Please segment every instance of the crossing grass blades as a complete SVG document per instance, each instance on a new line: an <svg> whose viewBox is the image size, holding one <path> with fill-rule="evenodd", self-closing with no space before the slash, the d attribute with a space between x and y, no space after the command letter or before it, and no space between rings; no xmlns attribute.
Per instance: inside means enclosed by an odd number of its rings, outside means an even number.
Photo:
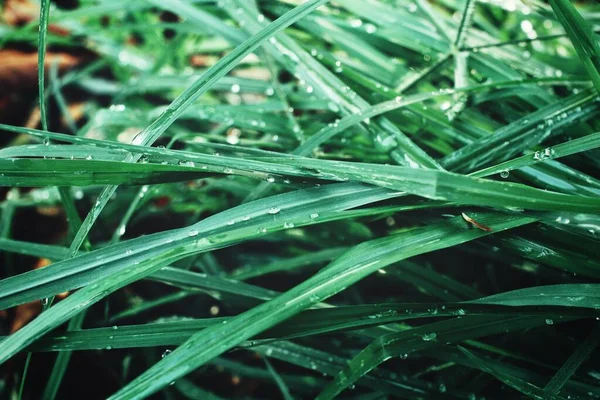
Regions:
<svg viewBox="0 0 600 400"><path fill-rule="evenodd" d="M1 218L0 323L0 397L23 399L88 398L135 399L319 398L402 399L600 399L600 134L598 130L600 80L599 7L595 2L541 1L250 0L117 2L81 1L74 9L43 0L38 23L2 27L6 45L38 45L39 67L39 126L0 124L7 143L0 151ZM65 73L47 60L56 48L93 54ZM42 211L56 210L51 240L34 233L46 223ZM19 330L13 325L26 308L39 311ZM45 268L31 268L35 259L48 260Z"/></svg>

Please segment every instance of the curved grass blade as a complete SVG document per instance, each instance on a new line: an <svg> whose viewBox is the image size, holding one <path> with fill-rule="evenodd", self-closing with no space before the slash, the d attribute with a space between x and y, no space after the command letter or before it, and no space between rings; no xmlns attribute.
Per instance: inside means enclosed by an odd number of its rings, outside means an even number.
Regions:
<svg viewBox="0 0 600 400"><path fill-rule="evenodd" d="M289 221L297 225L317 223L321 221L308 211L320 210L324 217L341 213L346 209L394 197L394 193L381 189L351 184L343 184L297 191L242 205L209 217L190 227L159 233L113 245L35 270L0 281L0 310L40 297L41 293L58 293L87 284L81 289L49 309L23 328L1 342L3 351L0 355L0 363L5 361L39 337L119 288L149 275L170 263L186 256L220 248L271 232L286 229L284 221ZM282 219L270 212L276 206Z"/></svg>
<svg viewBox="0 0 600 400"><path fill-rule="evenodd" d="M540 140L558 128L579 122L586 116L590 117L597 114L598 109L593 103L599 94L591 89L587 89L565 99L558 100L499 129L492 134L475 141L444 157L441 164L446 168L455 171L471 171L493 161L502 161L533 145L539 144Z"/></svg>
<svg viewBox="0 0 600 400"><path fill-rule="evenodd" d="M588 73L599 94L600 92L600 47L589 24L579 13L570 0L550 0L551 6L574 46L577 53Z"/></svg>
<svg viewBox="0 0 600 400"><path fill-rule="evenodd" d="M367 183L396 190L400 190L434 200L442 200L465 204L496 207L513 207L525 209L533 209L549 211L566 211L570 209L593 213L599 209L600 199L593 197L574 196L544 191L520 184L477 179L444 171L417 169L385 165L319 160L310 160L298 158L277 159L278 163L300 167L309 172L314 171L313 177L322 179L345 180L357 180Z"/></svg>
<svg viewBox="0 0 600 400"><path fill-rule="evenodd" d="M321 94L335 103L340 105L344 112L352 114L357 113L369 106L369 103L341 81L336 75L326 68L293 39L284 33L279 33L274 42L266 45L265 49L289 71L308 84ZM406 165L421 166L427 168L440 168L438 163L389 121L384 119L380 121L374 121L369 130L373 133L398 144L397 148L392 151L396 153L395 159ZM255 32L261 29L262 25L259 21L257 11L250 6L245 1L237 0L226 0L231 6L227 11L236 10L230 14L234 18L244 22L244 29ZM247 200L253 199L255 197L248 197Z"/></svg>
<svg viewBox="0 0 600 400"><path fill-rule="evenodd" d="M165 165L150 163L132 165L128 163L108 162L98 162L90 165L106 166L112 173L94 175L93 171L81 167L81 176L73 179L89 182L123 179L123 174L119 174L120 168L127 166L134 171L157 171L132 176L133 182L142 183L146 179L157 181L169 179L175 180L190 179L199 171L225 173L234 173L238 170L249 170L250 176L267 177L272 173L290 177L302 176L316 179L340 181L351 179L395 190L400 190L413 194L435 200L442 200L465 204L499 207L510 207L543 211L595 212L600 204L600 200L590 197L567 195L535 189L521 184L484 180L442 171L418 169L385 165L293 158L260 159L263 161L246 160L229 157L202 155L189 155L189 159L206 162L201 168L182 166ZM13 174L2 178L1 182L16 185L25 166L30 165L33 170L42 175L52 169L55 173L55 179L60 177L56 172L63 171L62 181L68 178L69 165L75 166L88 161L66 160L8 160L0 160L0 169ZM163 155L170 154L183 154L162 149L155 149L147 153ZM209 168L209 163L220 165ZM49 180L39 177L39 181Z"/></svg>
<svg viewBox="0 0 600 400"><path fill-rule="evenodd" d="M279 389L282 395L284 400L294 400L290 393L288 386L271 364L267 358L265 358L264 361L270 374L271 374Z"/></svg>
<svg viewBox="0 0 600 400"><path fill-rule="evenodd" d="M553 377L543 390L545 398L546 398L558 395L561 389L590 354L600 343L600 324L597 323L593 330L577 348L561 368Z"/></svg>
<svg viewBox="0 0 600 400"><path fill-rule="evenodd" d="M203 75L199 78L171 103L163 113L133 139L133 143L144 146L148 146L155 142L192 103L205 93L222 77L230 71L246 56L256 49L271 36L289 26L322 5L330 0L310 0L293 9L272 23L249 38L220 60L205 71ZM113 185L105 188L83 222L82 227L76 235L70 247L70 256L76 254L95 221L118 187ZM127 162L136 162L141 156L138 155L125 158Z"/></svg>
<svg viewBox="0 0 600 400"><path fill-rule="evenodd" d="M317 274L287 292L232 319L225 324L209 328L193 336L164 359L156 364L110 398L117 399L146 396L157 391L179 377L183 376L245 340L289 318L307 308L335 294L386 265L419 254L451 246L484 236L490 232L467 230L460 218L455 218L436 225L411 231L410 235L397 235L363 243L349 251ZM494 214L481 214L476 218L500 231L533 222L529 218L501 216Z"/></svg>
<svg viewBox="0 0 600 400"><path fill-rule="evenodd" d="M560 285L543 286L521 289L486 297L482 299L473 300L469 303L493 304L513 306L522 306L535 304L539 306L545 306L588 307L595 308L600 307L600 284L578 284L574 286L570 284L558 284ZM573 290L575 286L577 290Z"/></svg>
<svg viewBox="0 0 600 400"><path fill-rule="evenodd" d="M482 337L508 331L516 331L537 326L543 326L546 321L542 318L507 317L502 318L486 316L469 316L425 325L402 332L385 335L377 339L350 361L348 365L335 377L333 381L324 388L317 398L318 400L330 399L334 397L365 374L388 359L394 357L409 357L411 353L440 346L444 344Z"/></svg>
<svg viewBox="0 0 600 400"><path fill-rule="evenodd" d="M353 359L348 367L343 370L321 393L320 398L324 399L331 398L353 383L356 379L366 373L389 357L405 354L451 341L460 341L502 332L506 329L517 330L546 324L547 320L540 318L533 318L529 321L518 314L513 317L507 317L494 320L486 316L477 316L472 320L467 321L458 319L436 323L379 338ZM508 306L543 306L580 307L596 309L600 306L600 284L577 284L575 285L556 285L521 289L466 302L463 304L494 304ZM459 312L459 315L465 315L467 312Z"/></svg>
<svg viewBox="0 0 600 400"><path fill-rule="evenodd" d="M594 149L600 147L600 131L589 135L556 145L547 148L542 151L532 153L486 168L476 171L468 175L478 177L488 176L504 172L504 173L541 162L550 158L555 159Z"/></svg>
<svg viewBox="0 0 600 400"><path fill-rule="evenodd" d="M546 397L546 396L542 389L526 381L500 371L492 367L482 359L478 357L464 348L459 346L459 348L479 369L492 375L504 383L518 391L532 398L542 400L558 400L563 398L559 396L552 396Z"/></svg>
<svg viewBox="0 0 600 400"><path fill-rule="evenodd" d="M459 316L536 317L548 319L560 314L561 318L557 322L572 318L592 318L600 314L595 308L593 303L584 303L579 307L567 307L560 305L539 305L534 302L523 306L508 306L492 304L485 304L467 302L451 303L402 303L349 306L306 310L290 318L285 325L278 325L257 335L258 343L265 342L272 343L274 339L287 339L360 329L416 319L431 318L445 318ZM180 345L201 329L221 324L235 317L215 318L153 323L114 327L98 328L52 334L33 343L29 349L36 351L55 351L88 350L110 345L113 349L121 348ZM571 295L577 294L577 285L572 285Z"/></svg>

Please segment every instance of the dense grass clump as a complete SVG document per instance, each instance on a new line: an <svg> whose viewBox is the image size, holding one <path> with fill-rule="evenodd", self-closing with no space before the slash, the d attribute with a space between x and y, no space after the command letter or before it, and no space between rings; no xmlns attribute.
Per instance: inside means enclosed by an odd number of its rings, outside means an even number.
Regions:
<svg viewBox="0 0 600 400"><path fill-rule="evenodd" d="M11 57L19 68L0 65L2 146L0 158L0 348L0 399L99 398L214 399L331 399L600 399L600 152L600 50L598 43L600 8L596 2L484 0L241 0L55 1L6 1L0 33L0 59Z"/></svg>

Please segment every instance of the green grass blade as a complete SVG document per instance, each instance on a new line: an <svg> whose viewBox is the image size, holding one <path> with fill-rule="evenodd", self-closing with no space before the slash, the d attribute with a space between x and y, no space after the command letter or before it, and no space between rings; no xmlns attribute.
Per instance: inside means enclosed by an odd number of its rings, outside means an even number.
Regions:
<svg viewBox="0 0 600 400"><path fill-rule="evenodd" d="M560 22L564 28L597 90L600 94L600 48L589 24L581 15L570 0L550 0L550 4Z"/></svg>
<svg viewBox="0 0 600 400"><path fill-rule="evenodd" d="M43 394L42 397L43 400L51 400L55 399L61 384L64 375L68 366L72 354L69 350L65 352L60 352L55 361L54 366L50 375ZM86 310L84 310L70 320L67 329L69 331L79 330L81 327L85 318Z"/></svg>
<svg viewBox="0 0 600 400"><path fill-rule="evenodd" d="M600 324L596 324L593 330L577 348L561 368L553 377L543 390L545 396L549 397L556 396L571 377L583 362L598 345L600 342Z"/></svg>
<svg viewBox="0 0 600 400"><path fill-rule="evenodd" d="M139 133L133 140L133 144L148 146L155 142L163 132L167 130L188 107L211 88L216 82L230 71L245 57L276 33L287 27L320 6L328 2L330 0L309 0L286 14L245 41L211 67L169 105L165 111L152 123ZM71 256L75 254L85 239L95 221L118 187L113 185L105 188L83 222L82 227L76 235L70 247ZM138 161L140 155L126 158L127 162Z"/></svg>
<svg viewBox="0 0 600 400"><path fill-rule="evenodd" d="M0 356L0 362L4 362L18 351L55 327L119 288L149 275L170 263L191 254L196 254L236 243L241 240L261 236L268 232L287 229L285 223L269 211L276 207L286 221L299 225L320 222L314 213L307 215L307 207L315 206L324 215L341 213L345 209L383 200L395 196L384 190L350 184L343 184L297 191L242 205L205 219L190 227L147 236L114 245L54 264L48 267L28 272L0 281L0 305L2 309L34 299L47 292L57 293L86 284L87 285L48 310L19 331L2 341L4 351Z"/></svg>
<svg viewBox="0 0 600 400"><path fill-rule="evenodd" d="M414 352L439 346L443 343L454 343L469 339L483 337L503 332L520 330L545 324L544 320L539 318L508 317L502 318L483 316L473 316L453 319L425 325L402 332L385 335L377 339L357 355L350 362L319 395L318 400L331 399L353 383L360 377L391 357L409 357Z"/></svg>
<svg viewBox="0 0 600 400"><path fill-rule="evenodd" d="M528 382L503 372L501 372L490 366L482 359L476 356L464 348L460 347L458 348L474 363L482 370L492 375L509 386L531 398L542 400L551 399L562 399L562 397L554 396L546 397L542 389Z"/></svg>
<svg viewBox="0 0 600 400"><path fill-rule="evenodd" d="M124 388L111 397L115 399L149 395L175 379L186 374L243 341L317 303L322 301L373 272L391 263L419 254L450 246L480 237L485 236L486 232L481 231L465 230L460 219L456 218L438 225L434 228L422 229L417 236L414 231L409 237L399 235L364 243L346 253L316 275L276 298L235 317L226 324L210 328L192 337L170 355L138 377ZM513 218L500 220L494 215L482 215L480 219L502 231L532 221L524 218Z"/></svg>
<svg viewBox="0 0 600 400"><path fill-rule="evenodd" d="M48 123L45 92L45 60L48 25L50 10L50 0L41 0L40 7L39 32L38 41L38 88L40 112L40 118L43 130L48 130Z"/></svg>

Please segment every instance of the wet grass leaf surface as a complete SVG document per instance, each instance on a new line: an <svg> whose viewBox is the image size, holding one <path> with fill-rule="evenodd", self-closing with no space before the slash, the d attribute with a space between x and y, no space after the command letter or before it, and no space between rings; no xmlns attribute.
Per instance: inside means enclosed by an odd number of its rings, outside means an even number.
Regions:
<svg viewBox="0 0 600 400"><path fill-rule="evenodd" d="M0 398L29 399L271 399L600 399L600 241L600 106L600 6L594 2L538 1L252 0L174 0L139 2L42 0L6 2L0 17L0 87L0 214Z"/></svg>

